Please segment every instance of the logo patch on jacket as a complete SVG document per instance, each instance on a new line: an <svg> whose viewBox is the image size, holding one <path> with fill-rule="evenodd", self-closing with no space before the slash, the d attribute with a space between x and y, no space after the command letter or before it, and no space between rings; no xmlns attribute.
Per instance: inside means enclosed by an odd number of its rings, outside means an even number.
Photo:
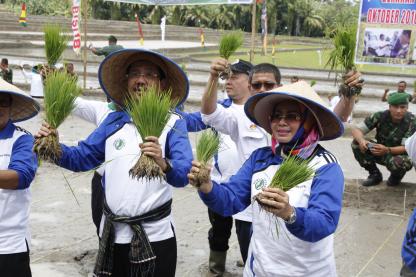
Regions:
<svg viewBox="0 0 416 277"><path fill-rule="evenodd" d="M125 145L125 141L122 139L119 138L115 140L113 144L113 145L116 150L118 150L122 149Z"/></svg>
<svg viewBox="0 0 416 277"><path fill-rule="evenodd" d="M262 178L258 179L254 181L254 186L256 190L259 190L267 186L267 182L266 179Z"/></svg>

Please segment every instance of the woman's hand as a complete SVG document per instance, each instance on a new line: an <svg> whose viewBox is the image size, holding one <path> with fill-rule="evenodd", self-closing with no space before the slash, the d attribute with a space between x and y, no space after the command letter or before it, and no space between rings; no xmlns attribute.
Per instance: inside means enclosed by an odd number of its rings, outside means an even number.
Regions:
<svg viewBox="0 0 416 277"><path fill-rule="evenodd" d="M162 153L162 149L157 137L151 136L145 138L145 142L140 144L139 145L140 148L142 153L147 156L153 158L153 159L159 166L162 170L165 173L168 167L166 160L163 157Z"/></svg>
<svg viewBox="0 0 416 277"><path fill-rule="evenodd" d="M289 195L281 189L277 188L263 188L262 192L259 193L257 197L258 201L261 203L263 208L267 211L281 218L286 221L288 220L291 215L293 211L293 207L289 203Z"/></svg>
<svg viewBox="0 0 416 277"><path fill-rule="evenodd" d="M37 134L35 134L35 138L47 137L48 136L52 134L52 133L56 133L57 137L58 135L57 130L53 130L48 123L44 122L43 122L41 127Z"/></svg>
<svg viewBox="0 0 416 277"><path fill-rule="evenodd" d="M199 178L202 176L197 174L202 170L202 166L201 163L197 161L193 161L192 163L192 167L189 174L187 175L188 177L189 182L192 186L196 187L202 192L206 194L212 191L212 185L213 187L210 177L211 167L208 167L208 174L204 177L206 178Z"/></svg>

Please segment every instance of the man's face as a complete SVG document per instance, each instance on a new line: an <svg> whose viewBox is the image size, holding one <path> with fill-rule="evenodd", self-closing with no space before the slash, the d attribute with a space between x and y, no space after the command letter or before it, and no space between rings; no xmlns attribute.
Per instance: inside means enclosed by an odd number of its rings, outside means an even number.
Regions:
<svg viewBox="0 0 416 277"><path fill-rule="evenodd" d="M243 73L232 73L230 79L229 77L226 81L226 90L227 94L230 99L237 100L246 96L249 94L249 90L248 75Z"/></svg>
<svg viewBox="0 0 416 277"><path fill-rule="evenodd" d="M73 64L67 64L66 67L68 73L73 73L74 72L74 68Z"/></svg>
<svg viewBox="0 0 416 277"><path fill-rule="evenodd" d="M406 84L404 83L399 83L398 86L398 92L405 92L406 88Z"/></svg>
<svg viewBox="0 0 416 277"><path fill-rule="evenodd" d="M150 86L159 85L161 90L165 89L164 84L165 82L161 78L160 72L158 66L150 62L146 61L138 61L131 66L127 75L128 81L128 88L129 92L136 92L140 93L144 89Z"/></svg>
<svg viewBox="0 0 416 277"><path fill-rule="evenodd" d="M6 94L0 94L0 130L3 130L4 128L7 124L10 118L11 104L11 99L10 95Z"/></svg>
<svg viewBox="0 0 416 277"><path fill-rule="evenodd" d="M253 74L250 86L250 90L252 95L263 92L271 90L275 88L279 87L279 85L276 80L274 74L272 73L258 72L260 73L255 73Z"/></svg>
<svg viewBox="0 0 416 277"><path fill-rule="evenodd" d="M409 44L410 40L410 37L405 34L401 34L400 37L400 43L403 45Z"/></svg>
<svg viewBox="0 0 416 277"><path fill-rule="evenodd" d="M401 121L406 113L408 109L408 104L403 104L399 105L389 105L389 109L391 117L392 117L393 121Z"/></svg>

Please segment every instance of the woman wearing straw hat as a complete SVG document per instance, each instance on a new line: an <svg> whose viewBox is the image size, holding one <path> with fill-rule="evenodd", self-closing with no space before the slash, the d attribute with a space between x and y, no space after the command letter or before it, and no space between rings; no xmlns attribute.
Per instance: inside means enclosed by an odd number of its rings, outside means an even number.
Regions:
<svg viewBox="0 0 416 277"><path fill-rule="evenodd" d="M177 248L171 213L172 187L184 187L188 182L186 174L191 169L192 151L187 132L185 121L176 114L172 114L160 138L151 137L141 138L128 113L124 110L118 110L109 114L96 130L76 147L69 147L62 145L63 156L56 164L74 171L85 171L93 169L104 162L105 168L103 183L105 193L104 212L100 228L100 244L94 271L97 276L131 277L142 276L175 276ZM142 94L146 87L158 84L162 90L172 89L171 97L180 105L185 101L189 88L187 77L179 66L169 59L157 53L140 49L125 49L111 54L104 59L99 68L99 80L102 88L110 99L124 109L128 92ZM152 157L166 175L166 179L131 178L128 171L138 160L140 153ZM51 134L48 126L44 125L38 135L45 136Z"/></svg>
<svg viewBox="0 0 416 277"><path fill-rule="evenodd" d="M32 151L34 139L28 132L13 123L26 120L36 115L40 109L39 105L22 91L16 87L0 79L0 211L0 268L1 276L8 277L27 277L31 276L31 272L29 264L29 249L28 245L30 237L28 227L28 219L30 202L31 196L29 187L34 178L37 167L37 160Z"/></svg>
<svg viewBox="0 0 416 277"><path fill-rule="evenodd" d="M249 206L254 196L259 200L253 203L253 232L250 244L249 254L243 276L336 276L335 260L333 250L333 234L337 226L341 210L344 179L342 171L334 156L318 144L320 140L328 140L338 138L343 132L343 125L337 116L327 108L321 99L307 83L300 81L293 84L280 87L272 91L252 96L245 105L245 112L251 120L272 135L272 147L269 146L257 149L244 164L236 175L232 176L229 181L220 185L210 180L196 180L196 174L199 170L200 163L195 161L188 177L191 184L195 185L199 181L199 193L201 198L208 207L225 216L239 212ZM290 154L309 161L309 165L315 170L314 178L301 183L286 192L277 188L268 188L272 178L282 163L284 157ZM271 220L274 216L281 228L278 234ZM260 211L259 202L266 212Z"/></svg>

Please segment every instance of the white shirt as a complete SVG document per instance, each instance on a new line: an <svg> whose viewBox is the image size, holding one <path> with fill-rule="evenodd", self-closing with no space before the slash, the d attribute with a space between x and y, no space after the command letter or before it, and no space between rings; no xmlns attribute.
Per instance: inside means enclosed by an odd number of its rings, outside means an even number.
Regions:
<svg viewBox="0 0 416 277"><path fill-rule="evenodd" d="M30 245L30 236L28 224L31 196L30 188L20 190L0 189L0 254L7 254L27 252L26 239ZM6 170L8 169L12 153L12 149L14 144L20 136L25 135L25 133L16 129L11 138L3 139L0 140L0 170Z"/></svg>
<svg viewBox="0 0 416 277"><path fill-rule="evenodd" d="M105 178L105 193L107 202L109 207L114 214L120 215L124 215L129 217L143 214L160 206L172 198L172 187L164 180L155 179L147 180L143 178L138 181L129 177L129 170L135 165L140 156L141 152L139 146L142 140L135 126L131 123L125 125L114 134L107 138L105 149L105 161L106 167L104 176ZM165 240L174 236L172 228L173 223L172 218L172 214L160 220L142 224L148 237L150 242ZM120 223L114 223L115 231L115 243L122 244L130 243L133 235L133 231L129 225ZM172 115L160 137L159 142L162 147L162 156L165 157L165 147L167 135L171 128L179 117L176 115ZM100 236L101 236L104 223L104 214L100 226Z"/></svg>
<svg viewBox="0 0 416 277"><path fill-rule="evenodd" d="M405 143L405 147L406 151L411 159L413 163L413 164L416 168L416 131L412 136L406 139Z"/></svg>
<svg viewBox="0 0 416 277"><path fill-rule="evenodd" d="M44 96L44 92L43 94L44 89L42 77L40 74L33 72L26 72L25 69L22 69L23 74L25 78L31 80L31 84L30 95L33 97L38 97L43 98Z"/></svg>
<svg viewBox="0 0 416 277"><path fill-rule="evenodd" d="M72 114L81 118L95 125L95 126L99 126L107 116L107 115L113 111L109 107L109 103L103 102L104 101L86 100L82 98L78 97L75 100L75 107ZM104 174L105 166L101 165L96 171L101 176Z"/></svg>
<svg viewBox="0 0 416 277"><path fill-rule="evenodd" d="M225 108L218 104L216 110L210 115L201 114L204 123L213 127L218 131L227 135L229 135L236 145L237 148L238 158L234 165L239 169L250 156L254 150L271 144L268 133L263 129L252 122L246 115L244 111L244 105L237 105L233 104L230 108ZM247 209L233 216L236 219L251 222L252 218L251 205Z"/></svg>

